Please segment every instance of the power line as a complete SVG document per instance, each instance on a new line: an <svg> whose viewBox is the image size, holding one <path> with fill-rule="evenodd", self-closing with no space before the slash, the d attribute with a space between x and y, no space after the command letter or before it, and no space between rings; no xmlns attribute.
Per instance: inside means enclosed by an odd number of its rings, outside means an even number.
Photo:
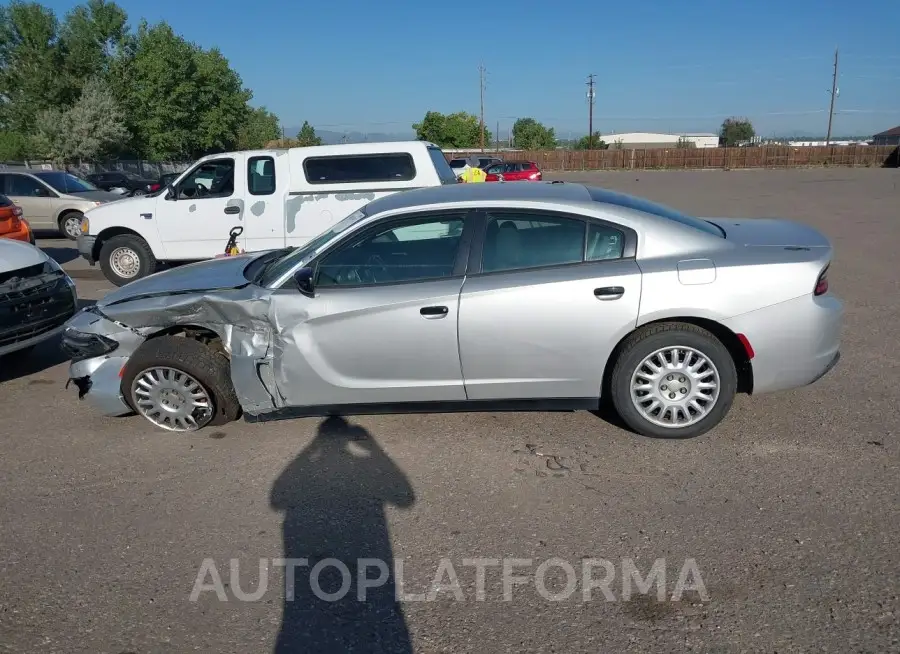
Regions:
<svg viewBox="0 0 900 654"><path fill-rule="evenodd" d="M826 139L826 147L830 144L834 111L834 105L836 96L839 92L837 87L838 67L838 49L835 48L834 63L833 82L831 92L829 115L828 125Z"/></svg>

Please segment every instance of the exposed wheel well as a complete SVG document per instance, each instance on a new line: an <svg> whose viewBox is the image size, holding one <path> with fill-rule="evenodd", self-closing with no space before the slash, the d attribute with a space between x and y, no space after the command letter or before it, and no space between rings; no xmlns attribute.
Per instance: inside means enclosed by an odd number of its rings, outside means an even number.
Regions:
<svg viewBox="0 0 900 654"><path fill-rule="evenodd" d="M216 332L208 328L190 325L179 325L164 329L151 335L148 340L164 336L178 336L192 339L200 342L209 347L217 353L229 359L229 357L221 338Z"/></svg>
<svg viewBox="0 0 900 654"><path fill-rule="evenodd" d="M99 255L104 242L116 236L125 235L131 235L143 239L141 235L130 229L123 227L110 227L100 232L93 246L93 250L92 254L94 259L99 259Z"/></svg>
<svg viewBox="0 0 900 654"><path fill-rule="evenodd" d="M652 321L641 325L624 336L614 348L604 369L601 397L608 397L611 378L615 363L621 352L624 341L636 331L643 329L649 325L661 323L688 323L705 329L713 334L726 347L734 362L738 377L737 392L751 394L753 389L753 375L751 363L743 345L734 332L718 322L708 319L693 317L675 316Z"/></svg>

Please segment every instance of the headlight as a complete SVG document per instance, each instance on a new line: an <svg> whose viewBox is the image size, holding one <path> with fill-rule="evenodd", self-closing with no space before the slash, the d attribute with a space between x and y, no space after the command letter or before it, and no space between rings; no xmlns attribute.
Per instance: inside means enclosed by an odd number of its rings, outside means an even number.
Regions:
<svg viewBox="0 0 900 654"><path fill-rule="evenodd" d="M89 234L89 220L87 216L83 216L81 220L81 233L85 235Z"/></svg>
<svg viewBox="0 0 900 654"><path fill-rule="evenodd" d="M61 346L64 353L74 362L107 354L117 349L119 343L113 339L100 335L81 332L69 327L63 331Z"/></svg>

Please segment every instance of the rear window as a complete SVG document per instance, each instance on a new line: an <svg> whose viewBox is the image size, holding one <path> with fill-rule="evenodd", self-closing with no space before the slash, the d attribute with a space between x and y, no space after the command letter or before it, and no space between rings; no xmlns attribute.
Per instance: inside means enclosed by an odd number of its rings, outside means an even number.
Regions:
<svg viewBox="0 0 900 654"><path fill-rule="evenodd" d="M13 204L11 200L7 197L4 195L0 195L0 207L7 207L12 205Z"/></svg>
<svg viewBox="0 0 900 654"><path fill-rule="evenodd" d="M722 231L714 225L705 221L685 215L670 208L639 198L598 188L588 188L592 200L650 214L676 222L722 238L724 237Z"/></svg>
<svg viewBox="0 0 900 654"><path fill-rule="evenodd" d="M405 153L393 153L313 157L306 159L303 164L304 170L308 183L313 184L357 183L374 182L409 181L415 178L416 170L411 154Z"/></svg>
<svg viewBox="0 0 900 654"><path fill-rule="evenodd" d="M429 155L435 167L438 177L442 184L456 184L456 175L450 165L448 165L445 155L439 148L431 147L427 147Z"/></svg>

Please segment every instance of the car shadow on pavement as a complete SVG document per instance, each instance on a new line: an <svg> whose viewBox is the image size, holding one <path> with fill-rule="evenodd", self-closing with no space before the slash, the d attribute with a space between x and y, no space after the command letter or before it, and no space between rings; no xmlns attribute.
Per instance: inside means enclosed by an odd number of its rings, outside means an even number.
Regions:
<svg viewBox="0 0 900 654"><path fill-rule="evenodd" d="M67 361L67 358L60 348L60 337L57 336L42 342L30 349L11 353L0 358L0 383L10 381L41 372ZM76 310L80 310L84 308L95 304L96 300L78 299ZM33 380L34 383L43 383L43 380Z"/></svg>
<svg viewBox="0 0 900 654"><path fill-rule="evenodd" d="M412 646L402 608L396 597L393 556L384 505L406 508L415 504L414 491L402 470L391 460L367 430L340 417L330 417L320 424L314 440L284 469L271 488L270 506L284 513L283 532L286 583L281 627L273 654L304 653L373 652L412 653ZM292 584L289 569L294 569Z"/></svg>
<svg viewBox="0 0 900 654"><path fill-rule="evenodd" d="M40 247L41 250L61 265L68 263L78 258L79 254L74 244L72 247L55 247L51 246L47 247Z"/></svg>

